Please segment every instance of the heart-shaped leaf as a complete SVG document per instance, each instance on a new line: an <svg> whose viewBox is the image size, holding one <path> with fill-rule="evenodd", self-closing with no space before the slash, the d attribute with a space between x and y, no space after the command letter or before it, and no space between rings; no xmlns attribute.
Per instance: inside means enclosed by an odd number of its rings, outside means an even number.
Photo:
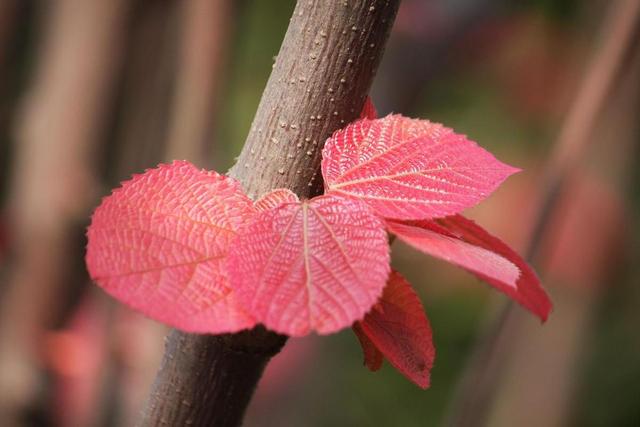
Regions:
<svg viewBox="0 0 640 427"><path fill-rule="evenodd" d="M356 320L361 319L380 296L389 272L389 248L383 222L361 201L327 195L296 203L288 203L260 213L247 226L242 228L229 253L227 266L230 281L244 307L270 330L293 336L302 336L314 331L325 335L351 325Z"/></svg>
<svg viewBox="0 0 640 427"><path fill-rule="evenodd" d="M323 150L322 171L327 191L364 200L382 217L396 219L423 219L441 217L457 213L480 202L496 189L506 178L518 170L497 160L494 156L466 138L441 125L424 120L411 119L398 115L392 115L376 120L360 120L335 133L327 141Z"/></svg>
<svg viewBox="0 0 640 427"><path fill-rule="evenodd" d="M94 213L88 231L87 264L91 277L112 296L152 318L185 331L215 333L232 332L253 326L256 322L235 303L235 298L221 269L222 261L239 226L255 212L251 200L246 197L237 181L213 172L202 171L189 163L181 161L155 168L136 176L103 200Z"/></svg>
<svg viewBox="0 0 640 427"><path fill-rule="evenodd" d="M378 360L378 355L369 347L370 343L400 372L410 380L422 388L428 388L430 381L430 371L433 365L435 356L435 350L432 339L432 331L420 300L407 281L397 271L392 271L387 284L379 301L362 321L358 322L354 328L361 342L363 341L358 332L359 328L365 338L363 348L365 362L370 369L379 367L382 362Z"/></svg>
<svg viewBox="0 0 640 427"><path fill-rule="evenodd" d="M470 220L458 215L430 221L387 221L388 230L403 241L423 252L460 266L505 293L545 321L551 309L551 302L535 273L521 257L507 245Z"/></svg>

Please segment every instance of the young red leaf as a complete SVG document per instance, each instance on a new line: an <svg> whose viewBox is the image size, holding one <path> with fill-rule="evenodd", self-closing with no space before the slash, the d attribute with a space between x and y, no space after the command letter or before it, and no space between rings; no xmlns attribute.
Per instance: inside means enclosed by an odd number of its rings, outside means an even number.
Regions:
<svg viewBox="0 0 640 427"><path fill-rule="evenodd" d="M277 207L285 203L296 203L300 201L296 194L291 191L287 189L276 189L264 195L257 200L254 205L258 211L264 211L272 209Z"/></svg>
<svg viewBox="0 0 640 427"><path fill-rule="evenodd" d="M435 350L432 339L432 331L422 305L418 297L404 277L392 270L387 284L379 301L358 325L362 332L381 354L388 359L393 366L410 380L422 388L428 388L430 381L430 373L435 357ZM366 360L369 353L372 364L377 363L375 353L363 345Z"/></svg>
<svg viewBox="0 0 640 427"><path fill-rule="evenodd" d="M353 330L362 348L364 359L364 364L370 371L375 372L381 368L384 360L384 356L362 329L361 322L356 322L352 327Z"/></svg>
<svg viewBox="0 0 640 427"><path fill-rule="evenodd" d="M466 138L441 125L424 120L410 119L396 114L375 120L360 120L335 133L328 139L323 152L322 171L327 191L364 200L382 217L396 219L421 219L441 217L457 213L483 200L517 169L500 162L494 156Z"/></svg>
<svg viewBox="0 0 640 427"><path fill-rule="evenodd" d="M361 112L360 117L362 119L376 119L378 116L377 111L374 104L369 96L367 96Z"/></svg>
<svg viewBox="0 0 640 427"><path fill-rule="evenodd" d="M361 201L327 195L296 203L286 203L276 208L260 213L240 231L230 250L227 264L230 281L244 307L267 327L275 331L293 336L302 336L314 331L323 334L332 333L350 325L356 320L361 319L380 296L389 272L389 248L383 222Z"/></svg>
<svg viewBox="0 0 640 427"><path fill-rule="evenodd" d="M485 276L494 278L513 288L517 288L516 282L520 274L520 270L512 262L490 250L468 243L453 235L445 229L430 221L400 222L388 220L387 223L389 231L407 243L432 256L440 258L464 268Z"/></svg>
<svg viewBox="0 0 640 427"><path fill-rule="evenodd" d="M521 257L507 245L487 232L472 221L458 215L431 221L413 221L409 222L387 221L388 230L405 242L428 254L445 260L462 267L506 294L545 321L551 309L551 302L535 273Z"/></svg>
<svg viewBox="0 0 640 427"><path fill-rule="evenodd" d="M94 213L88 231L87 264L91 277L112 296L154 319L185 331L215 333L232 332L253 326L254 320L238 306L220 266L238 227L255 212L252 203L244 194L238 182L213 172L202 171L189 163L183 161L161 166L136 176L103 200Z"/></svg>

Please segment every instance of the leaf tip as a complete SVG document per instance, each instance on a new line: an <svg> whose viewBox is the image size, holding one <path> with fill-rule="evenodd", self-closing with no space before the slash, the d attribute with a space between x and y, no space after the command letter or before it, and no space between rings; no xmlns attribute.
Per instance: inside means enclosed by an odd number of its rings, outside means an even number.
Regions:
<svg viewBox="0 0 640 427"><path fill-rule="evenodd" d="M545 291L545 298L539 309L535 313L540 320L541 324L545 324L553 310L553 303Z"/></svg>

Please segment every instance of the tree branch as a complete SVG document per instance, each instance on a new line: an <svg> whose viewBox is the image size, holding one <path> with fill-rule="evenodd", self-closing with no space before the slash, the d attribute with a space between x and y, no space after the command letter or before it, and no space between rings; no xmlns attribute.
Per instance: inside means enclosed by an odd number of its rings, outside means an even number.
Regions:
<svg viewBox="0 0 640 427"><path fill-rule="evenodd" d="M287 187L303 198L317 194L322 187L318 173L323 143L333 132L357 118L367 95L400 0L373 2L361 1L298 2L280 51L274 65L274 69L263 95L244 148L231 174L240 180L252 198L275 188Z"/></svg>
<svg viewBox="0 0 640 427"><path fill-rule="evenodd" d="M399 5L399 0L374 1L331 1L313 2L300 0L298 2L242 152L229 174L241 181L249 196L254 198L274 188L289 188L301 197L310 197L320 192L322 187L319 171L322 146L331 133L357 118L370 87ZM270 332L259 326L251 331L219 336L194 335L173 331L167 339L164 358L143 415L141 425L180 425L239 426L254 389L269 359L280 351L287 338Z"/></svg>

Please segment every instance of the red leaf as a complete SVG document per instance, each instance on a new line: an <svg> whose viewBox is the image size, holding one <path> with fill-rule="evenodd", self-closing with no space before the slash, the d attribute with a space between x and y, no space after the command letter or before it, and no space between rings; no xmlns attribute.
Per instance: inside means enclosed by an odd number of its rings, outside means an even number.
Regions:
<svg viewBox="0 0 640 427"><path fill-rule="evenodd" d="M258 211L264 211L272 209L277 207L285 203L296 203L300 201L296 194L291 191L287 189L276 189L264 195L257 200L254 205Z"/></svg>
<svg viewBox="0 0 640 427"><path fill-rule="evenodd" d="M314 330L322 335L335 332L362 318L380 296L389 272L389 248L383 222L364 204L357 200L328 195L296 203L287 203L277 208L259 213L239 234L232 246L228 259L229 279L244 307L267 327L275 331L293 336L303 336Z"/></svg>
<svg viewBox="0 0 640 427"><path fill-rule="evenodd" d="M434 223L429 221L419 221L403 223L394 221L387 221L388 230L407 243L428 254L445 260L479 274L494 278L516 289L516 283L521 271L512 262L490 250L466 242Z"/></svg>
<svg viewBox="0 0 640 427"><path fill-rule="evenodd" d="M112 296L152 318L186 331L216 333L235 331L253 326L255 322L236 305L235 298L220 267L236 230L254 211L251 201L244 195L238 181L214 173L200 170L185 161L157 167L134 177L104 199L93 215L91 225L88 230L87 264L91 277Z"/></svg>
<svg viewBox="0 0 640 427"><path fill-rule="evenodd" d="M356 322L352 327L353 330L362 348L364 359L364 364L370 371L375 372L381 368L384 360L384 356L364 332L361 325L361 322Z"/></svg>
<svg viewBox="0 0 640 427"><path fill-rule="evenodd" d="M506 294L531 311L545 321L551 309L551 302L534 271L520 256L507 245L487 232L472 221L458 215L431 221L416 221L408 222L388 221L387 226L389 231L407 243L428 254L445 260L462 267Z"/></svg>
<svg viewBox="0 0 640 427"><path fill-rule="evenodd" d="M500 162L494 156L466 138L441 125L424 120L411 119L397 115L392 115L376 120L360 120L335 133L328 139L323 152L322 171L327 191L364 200L382 217L397 219L421 219L441 217L457 213L483 200L517 169Z"/></svg>
<svg viewBox="0 0 640 427"><path fill-rule="evenodd" d="M378 116L378 114L374 104L369 96L367 96L361 112L360 117L362 119L376 119Z"/></svg>
<svg viewBox="0 0 640 427"><path fill-rule="evenodd" d="M431 328L420 300L407 281L397 271L392 271L382 296L380 300L358 325L364 334L384 357L400 372L410 380L422 388L428 388L430 381L430 371L433 366L435 355L435 349L433 345ZM362 346L366 357L373 351ZM375 359L371 358L371 364L376 363Z"/></svg>

